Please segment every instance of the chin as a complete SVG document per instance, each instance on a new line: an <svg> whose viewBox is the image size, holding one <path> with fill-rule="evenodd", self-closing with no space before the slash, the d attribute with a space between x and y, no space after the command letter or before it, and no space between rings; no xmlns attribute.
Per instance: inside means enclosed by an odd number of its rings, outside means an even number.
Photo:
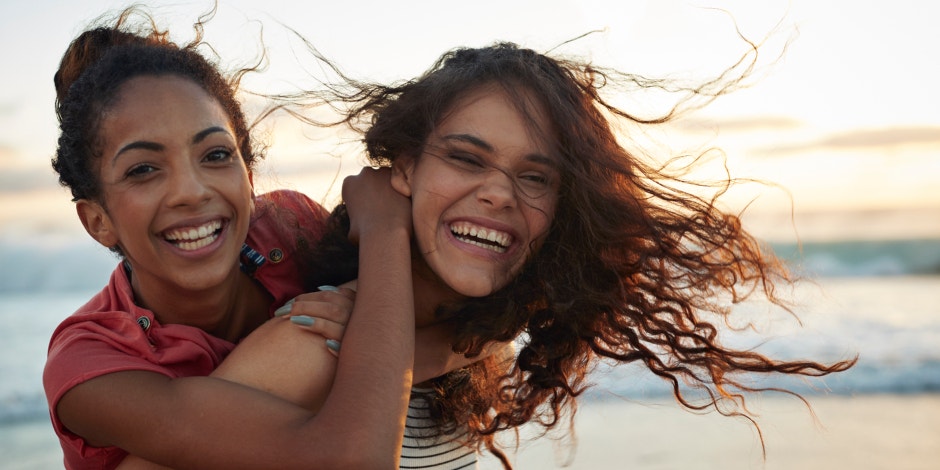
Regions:
<svg viewBox="0 0 940 470"><path fill-rule="evenodd" d="M466 282L451 284L451 288L462 296L476 298L484 297L492 294L503 286L490 282L479 282L478 278L476 282Z"/></svg>

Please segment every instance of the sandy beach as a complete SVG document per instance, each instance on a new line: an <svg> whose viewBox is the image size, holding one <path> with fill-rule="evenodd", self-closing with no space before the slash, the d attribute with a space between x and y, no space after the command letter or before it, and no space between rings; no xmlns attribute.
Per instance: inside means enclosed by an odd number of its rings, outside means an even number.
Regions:
<svg viewBox="0 0 940 470"><path fill-rule="evenodd" d="M754 402L754 409L759 412L767 450L766 462L762 461L760 445L753 427L741 420L725 418L716 414L696 415L665 401L660 404L611 401L582 403L576 426L579 445L572 455L558 441L546 438L524 444L512 458L517 469L638 469L811 470L940 469L940 395L885 395L810 397L819 420L815 421L795 399L773 397ZM48 422L10 423L0 427L0 467L9 470L41 470L61 468L61 454ZM479 469L492 470L501 468L493 458L483 458Z"/></svg>
<svg viewBox="0 0 940 470"><path fill-rule="evenodd" d="M758 412L767 452L766 461L762 460L761 447L754 428L743 420L726 418L717 414L695 415L666 402L656 405L623 401L590 402L582 404L576 423L578 446L573 454L559 442L544 438L521 446L514 458L516 469L636 469L811 470L940 469L940 395L929 395L870 395L857 397L815 396L810 399L817 416L816 422L798 400L783 397L763 398L754 402L754 411ZM490 457L480 467L487 470L502 468Z"/></svg>

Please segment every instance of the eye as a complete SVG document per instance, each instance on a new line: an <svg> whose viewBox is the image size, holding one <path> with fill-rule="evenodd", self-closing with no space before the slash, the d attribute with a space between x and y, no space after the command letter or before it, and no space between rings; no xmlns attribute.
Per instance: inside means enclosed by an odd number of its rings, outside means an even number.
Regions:
<svg viewBox="0 0 940 470"><path fill-rule="evenodd" d="M146 163L142 163L133 166L126 171L124 175L125 178L129 178L142 177L156 171L156 167Z"/></svg>
<svg viewBox="0 0 940 470"><path fill-rule="evenodd" d="M448 157L451 162L465 167L472 168L483 168L484 166L482 162L474 155L466 153L451 153Z"/></svg>
<svg viewBox="0 0 940 470"><path fill-rule="evenodd" d="M544 186L549 185L550 179L547 175L540 173L526 173L521 175L520 175L519 179L526 183L526 184Z"/></svg>
<svg viewBox="0 0 940 470"><path fill-rule="evenodd" d="M204 161L211 163L221 163L230 161L233 158L234 152L226 148L218 148L212 150L205 155Z"/></svg>

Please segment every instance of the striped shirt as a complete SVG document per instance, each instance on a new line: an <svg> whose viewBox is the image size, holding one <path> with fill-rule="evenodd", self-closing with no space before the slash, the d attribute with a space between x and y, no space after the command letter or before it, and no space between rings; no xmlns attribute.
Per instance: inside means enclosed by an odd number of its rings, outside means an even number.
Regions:
<svg viewBox="0 0 940 470"><path fill-rule="evenodd" d="M429 405L421 393L433 393L432 389L424 389L414 388L407 415L400 464L400 469L433 469L440 470L477 469L477 455L474 449L464 446L460 440L465 437L466 431L448 435L438 435L433 421L430 417Z"/></svg>

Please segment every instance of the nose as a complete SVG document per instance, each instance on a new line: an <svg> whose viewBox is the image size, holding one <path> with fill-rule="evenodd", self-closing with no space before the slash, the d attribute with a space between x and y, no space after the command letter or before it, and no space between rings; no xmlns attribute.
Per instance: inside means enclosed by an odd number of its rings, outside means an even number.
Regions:
<svg viewBox="0 0 940 470"><path fill-rule="evenodd" d="M167 200L167 204L172 207L187 206L198 206L209 199L211 192L203 176L199 171L188 166L174 170L168 179Z"/></svg>
<svg viewBox="0 0 940 470"><path fill-rule="evenodd" d="M477 196L479 200L485 204L497 209L511 208L516 206L516 191L513 179L503 171L498 169L492 169L489 171L485 172L483 179L477 191Z"/></svg>

